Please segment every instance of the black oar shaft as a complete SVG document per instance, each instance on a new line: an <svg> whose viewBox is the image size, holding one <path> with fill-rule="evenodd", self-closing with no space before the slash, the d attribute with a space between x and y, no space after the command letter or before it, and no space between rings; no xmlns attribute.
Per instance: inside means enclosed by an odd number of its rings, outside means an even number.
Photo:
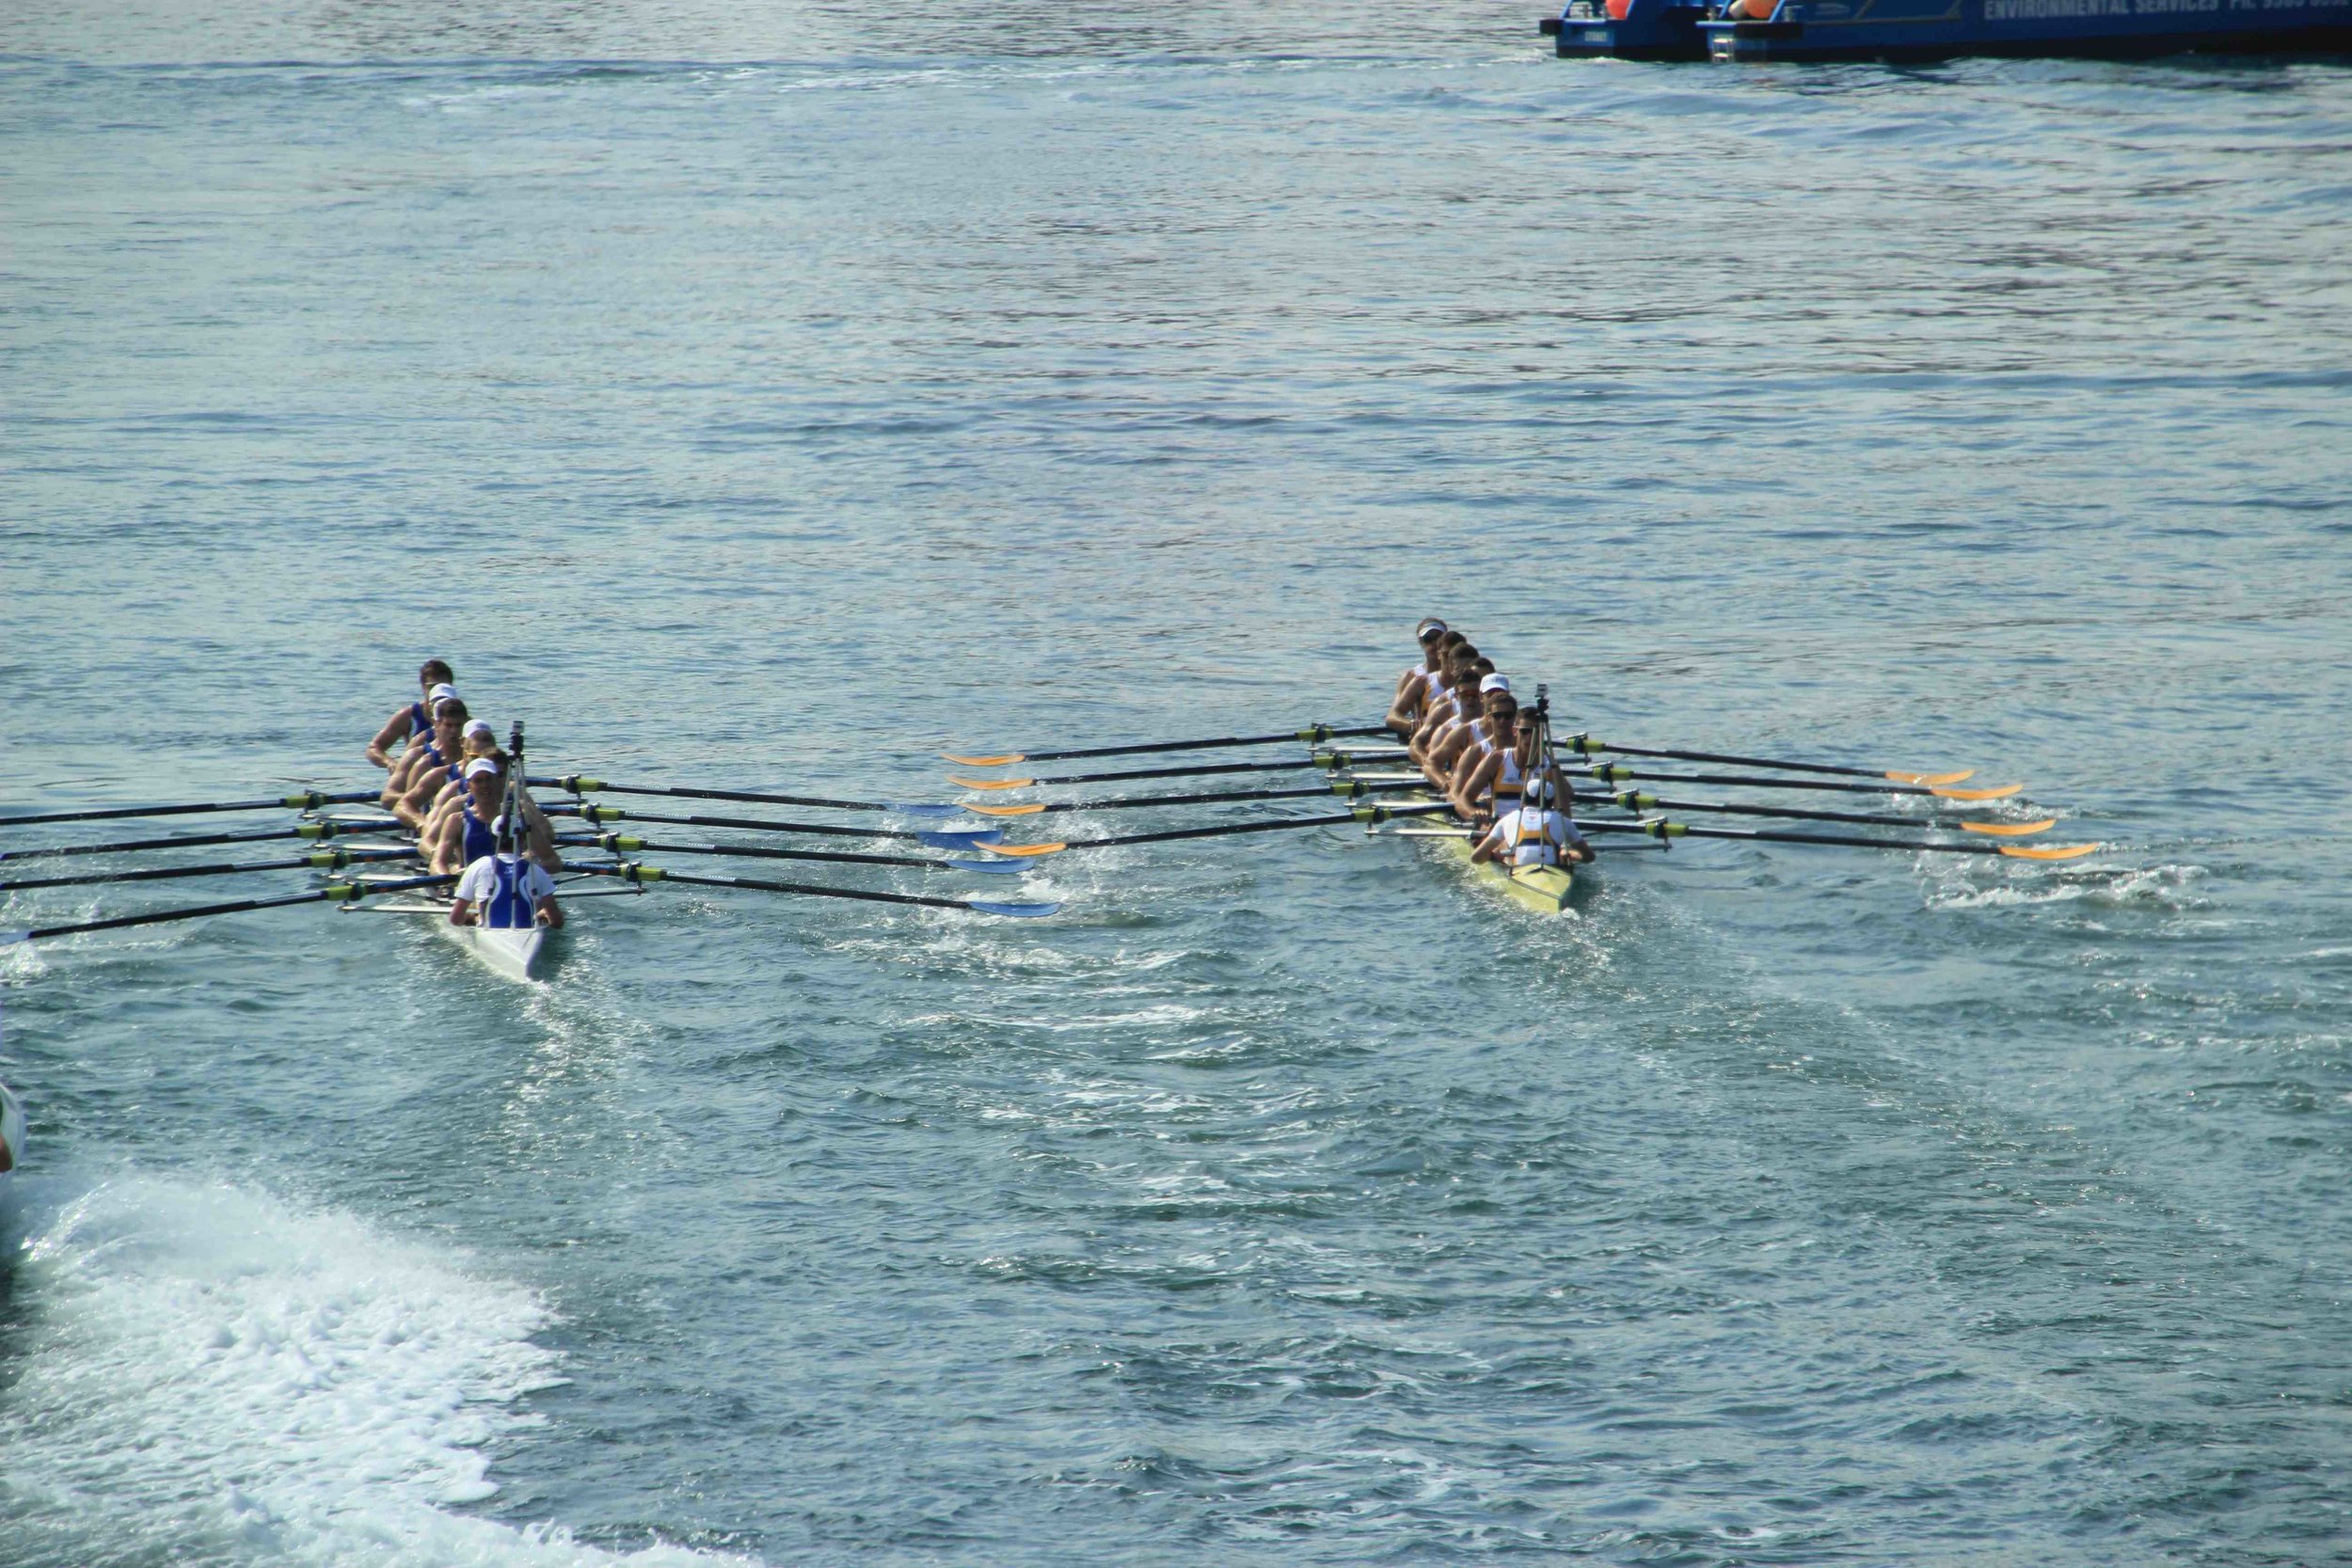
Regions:
<svg viewBox="0 0 2352 1568"><path fill-rule="evenodd" d="M1741 841L1859 847L1989 856L2015 856L2018 852L1994 845L1939 843L1874 838L1857 835L1803 833L1757 830L1699 828L1667 822L1630 823L1578 819L1577 827L1585 832L1642 833L1654 838L1695 837Z"/></svg>
<svg viewBox="0 0 2352 1568"><path fill-rule="evenodd" d="M1952 800L1956 797L1938 797L1932 788L1886 783L1876 784L1852 784L1813 780L1798 780L1740 775L1678 775L1649 773L1619 767L1599 766L1582 769L1567 769L1572 775L1580 771L1607 782L1626 781L1728 787L1763 787L1786 790L1804 790L1875 795L1891 795Z"/></svg>
<svg viewBox="0 0 2352 1568"><path fill-rule="evenodd" d="M306 823L294 829L272 829L235 833L203 834L88 845L62 846L0 850L0 863L31 859L121 853L262 842L295 837L326 839L341 831L334 823Z"/></svg>
<svg viewBox="0 0 2352 1568"><path fill-rule="evenodd" d="M1832 765L1677 749L1650 748L1616 743L1604 743L1579 736L1559 743L1559 750L1588 757L1607 753L1736 766L1759 767L1785 770L1870 779L1885 779L1885 770L1851 766Z"/></svg>
<svg viewBox="0 0 2352 1568"><path fill-rule="evenodd" d="M657 853L896 866L930 869L957 869L950 862L937 859L834 851L801 850L757 847L711 845L688 846L660 843L622 834L567 835L563 842L588 842L616 854L641 851Z"/></svg>
<svg viewBox="0 0 2352 1568"><path fill-rule="evenodd" d="M411 857L413 850L386 849L373 851L330 850L306 856L264 862L211 863L0 881L0 894L66 886L104 884L223 876L304 868L339 868L344 865Z"/></svg>
<svg viewBox="0 0 2352 1568"><path fill-rule="evenodd" d="M675 816L624 811L583 803L580 807L548 807L551 816L575 813L589 822L626 821L666 826L694 826L804 835L924 842L937 834L864 827L693 815Z"/></svg>
<svg viewBox="0 0 2352 1568"><path fill-rule="evenodd" d="M1345 813L1260 820L1192 829L1168 831L1068 842L1063 846L1066 850L1135 845L1249 833L1354 824L1371 819L1384 820L1450 813L1453 807L1443 802L1424 806L1358 808Z"/></svg>
<svg viewBox="0 0 2352 1568"><path fill-rule="evenodd" d="M1929 825L1916 816L1895 814L1847 813L1677 800L1626 792L1621 795L1601 798L1598 803L1613 804L1633 811L1674 810L1754 816L1762 818L1818 821L1916 828Z"/></svg>
<svg viewBox="0 0 2352 1568"><path fill-rule="evenodd" d="M1306 788L1111 799L1089 801L1052 803L1041 808L1048 813L1193 805L1288 799L1327 798L1336 795L1356 798L1370 794L1427 788L1425 784L1412 781L1389 784L1359 784Z"/></svg>
<svg viewBox="0 0 2352 1568"><path fill-rule="evenodd" d="M574 775L557 777L532 778L527 781L532 786L558 789L573 793L598 792L640 796L714 800L863 812L892 812L905 809L900 804L800 797L782 794L682 786L627 785Z"/></svg>
<svg viewBox="0 0 2352 1568"><path fill-rule="evenodd" d="M1027 752L1021 754L1025 761L1058 761L1127 754L1144 754L1296 742L1318 744L1327 739L1362 737L1391 734L1386 724L1338 728L1316 725L1274 734L1107 746Z"/></svg>
<svg viewBox="0 0 2352 1568"><path fill-rule="evenodd" d="M733 877L691 875L666 868L642 867L631 864L613 869L595 868L605 874L634 881L657 880L689 885L734 888L859 901L964 910L976 908L972 901L953 898L881 893L872 891Z"/></svg>
<svg viewBox="0 0 2352 1568"><path fill-rule="evenodd" d="M0 827L52 823L283 809L314 809L322 805L348 803L377 800L380 791L369 790L328 794L312 791L262 800L189 803L160 806L130 807L0 816Z"/></svg>
<svg viewBox="0 0 2352 1568"><path fill-rule="evenodd" d="M1031 785L1047 785L1288 770L1336 766L1315 758L1271 761L1199 765L1037 778L1027 781Z"/></svg>
<svg viewBox="0 0 2352 1568"><path fill-rule="evenodd" d="M0 935L0 943L137 927L321 901L349 901L373 894L405 890L456 880L454 875L420 877L366 888L355 883L341 883L299 894L156 911L43 927Z"/></svg>

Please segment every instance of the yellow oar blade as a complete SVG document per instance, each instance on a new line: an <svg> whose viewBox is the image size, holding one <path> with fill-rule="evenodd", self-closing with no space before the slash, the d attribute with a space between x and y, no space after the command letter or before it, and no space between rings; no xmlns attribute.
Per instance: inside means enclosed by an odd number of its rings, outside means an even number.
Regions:
<svg viewBox="0 0 2352 1568"><path fill-rule="evenodd" d="M1970 801L1989 800L2008 798L2021 793L2025 785L2012 784L1981 789L1961 789L1939 786L1929 786L1931 794L1944 799Z"/></svg>
<svg viewBox="0 0 2352 1568"><path fill-rule="evenodd" d="M994 854L1012 857L1037 857L1060 852L1068 847L1065 843L1054 842L1025 845L992 845L980 847Z"/></svg>
<svg viewBox="0 0 2352 1568"><path fill-rule="evenodd" d="M2019 837L2041 833L2054 827L2057 819L2043 819L2028 822L2004 823L1963 821L1956 825L1963 832L1989 835Z"/></svg>
<svg viewBox="0 0 2352 1568"><path fill-rule="evenodd" d="M969 779L949 775L946 781L961 787L978 790L1003 790L1029 786L1036 782L1031 778L986 781Z"/></svg>
<svg viewBox="0 0 2352 1568"><path fill-rule="evenodd" d="M2000 854L2008 857L2042 861L2057 861L2069 860L2090 854L2102 847L2098 843L2041 847L2008 846L1995 846Z"/></svg>
<svg viewBox="0 0 2352 1568"><path fill-rule="evenodd" d="M1886 771L1883 776L1892 782L1920 785L1946 785L1957 784L1974 776L1975 769L1963 769L1955 771L1934 774L1902 771Z"/></svg>
<svg viewBox="0 0 2352 1568"><path fill-rule="evenodd" d="M938 753L946 760L959 765L970 767L992 767L1012 765L1025 760L1025 754L1014 753L993 756L963 755L952 753Z"/></svg>
<svg viewBox="0 0 2352 1568"><path fill-rule="evenodd" d="M1024 805L993 806L982 804L971 804L960 808L969 812L994 816L1012 816L1031 815L1043 812L1046 808L1042 802Z"/></svg>

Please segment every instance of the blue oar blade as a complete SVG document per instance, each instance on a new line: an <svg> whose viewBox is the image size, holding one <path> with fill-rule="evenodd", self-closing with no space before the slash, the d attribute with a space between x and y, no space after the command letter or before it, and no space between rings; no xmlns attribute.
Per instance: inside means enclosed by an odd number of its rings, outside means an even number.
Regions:
<svg viewBox="0 0 2352 1568"><path fill-rule="evenodd" d="M1015 918L1039 918L1053 915L1062 907L1059 903L1014 903L968 900L965 906L972 910L992 914Z"/></svg>
<svg viewBox="0 0 2352 1568"><path fill-rule="evenodd" d="M1019 863L1000 861L991 862L951 859L946 863L957 869L969 872L998 875L1018 874L1025 868Z"/></svg>
<svg viewBox="0 0 2352 1568"><path fill-rule="evenodd" d="M967 850L979 846L1001 843L1003 836L1002 829L925 832L918 836L927 847L953 850Z"/></svg>

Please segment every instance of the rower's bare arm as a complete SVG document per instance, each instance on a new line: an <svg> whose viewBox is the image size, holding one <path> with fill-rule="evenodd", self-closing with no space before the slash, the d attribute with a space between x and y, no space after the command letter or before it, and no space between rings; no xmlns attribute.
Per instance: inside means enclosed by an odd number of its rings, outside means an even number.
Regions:
<svg viewBox="0 0 2352 1568"><path fill-rule="evenodd" d="M538 903L537 911L540 923L549 928L560 928L564 923L564 914L554 895L542 896Z"/></svg>
<svg viewBox="0 0 2352 1568"><path fill-rule="evenodd" d="M1490 832L1474 846L1471 858L1474 863L1486 863L1495 858L1500 848L1500 831Z"/></svg>
<svg viewBox="0 0 2352 1568"><path fill-rule="evenodd" d="M453 900L449 917L451 924L463 927L471 925L475 923L471 907L469 901L462 897L457 897Z"/></svg>
<svg viewBox="0 0 2352 1568"><path fill-rule="evenodd" d="M410 734L412 719L405 706L392 715L365 750L368 760L379 768L391 769L395 760L388 749Z"/></svg>

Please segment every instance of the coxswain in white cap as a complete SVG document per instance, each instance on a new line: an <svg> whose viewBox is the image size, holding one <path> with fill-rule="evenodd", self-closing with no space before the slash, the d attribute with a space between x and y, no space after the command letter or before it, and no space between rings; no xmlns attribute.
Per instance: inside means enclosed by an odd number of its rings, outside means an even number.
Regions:
<svg viewBox="0 0 2352 1568"><path fill-rule="evenodd" d="M389 748L405 742L412 744L421 740L430 729L430 709L422 698L396 709L366 749L368 761L389 771L397 760ZM420 669L421 689L428 694L435 686L448 684L454 678L449 665L439 658L427 659Z"/></svg>

